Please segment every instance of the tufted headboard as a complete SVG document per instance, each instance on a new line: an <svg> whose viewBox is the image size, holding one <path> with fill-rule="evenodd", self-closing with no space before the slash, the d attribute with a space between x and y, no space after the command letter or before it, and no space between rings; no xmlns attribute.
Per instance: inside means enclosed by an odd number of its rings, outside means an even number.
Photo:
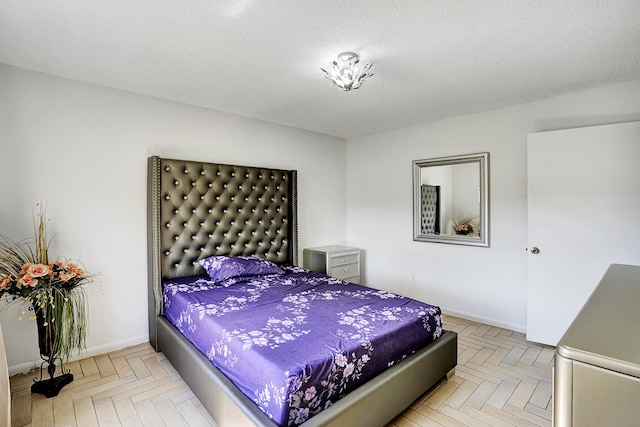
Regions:
<svg viewBox="0 0 640 427"><path fill-rule="evenodd" d="M440 186L422 185L421 190L421 234L440 234Z"/></svg>
<svg viewBox="0 0 640 427"><path fill-rule="evenodd" d="M297 264L297 172L293 170L284 170L169 159L153 156L148 159L148 202L147 206L149 305L149 323L150 341L155 344L155 318L163 311L161 283L165 279L205 274L197 260L213 255L231 255L236 256L257 255L279 264Z"/></svg>

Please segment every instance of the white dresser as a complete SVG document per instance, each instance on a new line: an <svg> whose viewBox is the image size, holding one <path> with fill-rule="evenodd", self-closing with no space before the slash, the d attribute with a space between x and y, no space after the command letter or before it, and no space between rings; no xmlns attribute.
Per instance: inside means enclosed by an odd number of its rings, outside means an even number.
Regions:
<svg viewBox="0 0 640 427"><path fill-rule="evenodd" d="M303 267L333 277L339 278L356 284L360 284L360 250L357 248L335 245L307 248L303 249Z"/></svg>

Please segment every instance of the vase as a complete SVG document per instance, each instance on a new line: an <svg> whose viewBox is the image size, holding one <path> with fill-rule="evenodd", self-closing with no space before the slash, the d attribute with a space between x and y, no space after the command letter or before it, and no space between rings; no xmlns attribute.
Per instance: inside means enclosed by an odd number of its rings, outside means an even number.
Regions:
<svg viewBox="0 0 640 427"><path fill-rule="evenodd" d="M46 321L46 317L43 313L43 309L39 307L33 311L35 311L39 351L41 356L48 357L50 356L53 349L53 343L55 339L55 330L52 323Z"/></svg>
<svg viewBox="0 0 640 427"><path fill-rule="evenodd" d="M468 230L455 230L455 234L460 235L467 235L471 232Z"/></svg>
<svg viewBox="0 0 640 427"><path fill-rule="evenodd" d="M34 308L36 320L39 350L42 361L40 368L40 380L34 379L34 383L31 387L31 392L34 393L44 394L47 398L57 396L63 387L73 381L73 376L68 369L65 371L62 361L55 352L56 328L56 324L52 317L52 311L51 307L38 307ZM56 365L56 359L60 364L61 375L55 377ZM46 371L49 375L49 379L43 379L43 372Z"/></svg>

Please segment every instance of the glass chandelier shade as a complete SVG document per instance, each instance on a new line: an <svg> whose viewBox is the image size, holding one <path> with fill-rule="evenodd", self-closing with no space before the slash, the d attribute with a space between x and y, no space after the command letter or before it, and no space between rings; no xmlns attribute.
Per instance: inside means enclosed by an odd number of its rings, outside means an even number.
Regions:
<svg viewBox="0 0 640 427"><path fill-rule="evenodd" d="M325 77L341 90L346 91L354 90L360 88L364 80L374 75L370 71L372 64L367 64L357 71L356 66L359 62L359 57L356 53L350 52L344 52L337 56L337 59L332 62L329 71L322 68L320 69L325 73Z"/></svg>

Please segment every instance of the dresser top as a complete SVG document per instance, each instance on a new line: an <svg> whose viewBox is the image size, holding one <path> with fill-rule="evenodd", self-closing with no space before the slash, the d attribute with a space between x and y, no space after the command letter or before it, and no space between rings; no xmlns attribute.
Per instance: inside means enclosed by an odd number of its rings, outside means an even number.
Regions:
<svg viewBox="0 0 640 427"><path fill-rule="evenodd" d="M317 252L339 252L354 251L358 251L359 249L357 248L345 246L337 245L326 245L328 246L323 246L307 248L305 250Z"/></svg>
<svg viewBox="0 0 640 427"><path fill-rule="evenodd" d="M612 264L588 300L558 344L557 351L562 357L587 363L630 375L640 377L640 266Z"/></svg>

